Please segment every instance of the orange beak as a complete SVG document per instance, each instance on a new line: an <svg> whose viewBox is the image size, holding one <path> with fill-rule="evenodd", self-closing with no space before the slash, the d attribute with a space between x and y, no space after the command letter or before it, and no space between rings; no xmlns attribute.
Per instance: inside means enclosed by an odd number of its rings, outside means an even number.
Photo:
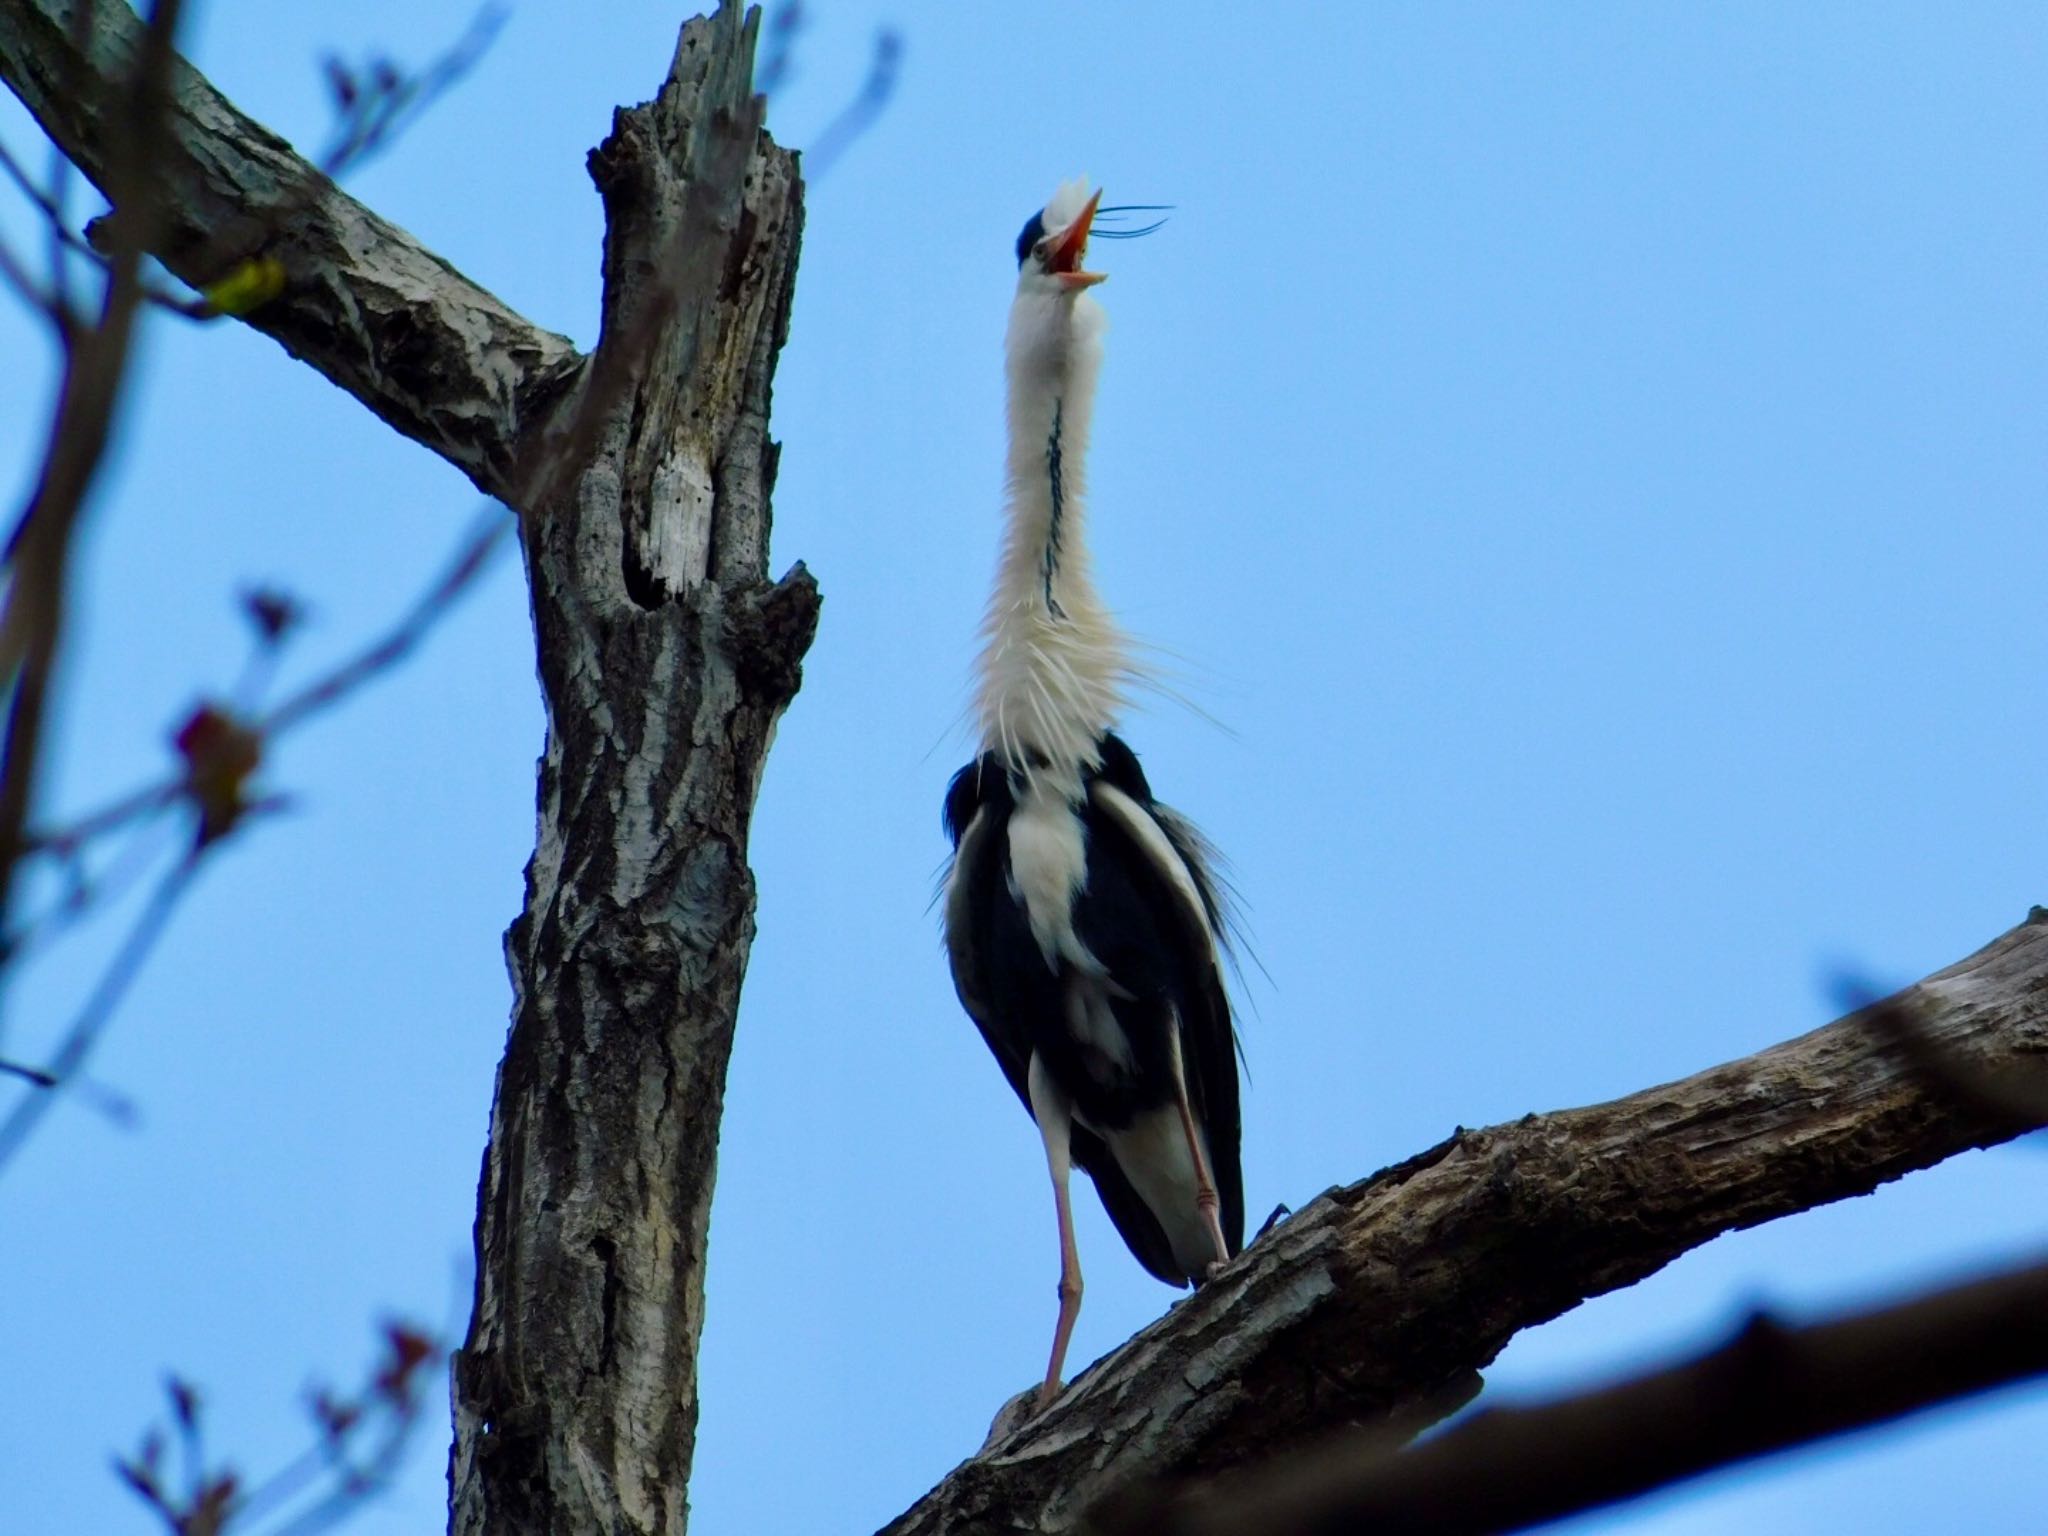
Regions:
<svg viewBox="0 0 2048 1536"><path fill-rule="evenodd" d="M1085 251L1088 235L1102 195L1099 189L1090 199L1073 222L1059 237L1047 254L1047 268L1066 288L1078 290L1105 281L1107 274L1080 270L1080 262Z"/></svg>

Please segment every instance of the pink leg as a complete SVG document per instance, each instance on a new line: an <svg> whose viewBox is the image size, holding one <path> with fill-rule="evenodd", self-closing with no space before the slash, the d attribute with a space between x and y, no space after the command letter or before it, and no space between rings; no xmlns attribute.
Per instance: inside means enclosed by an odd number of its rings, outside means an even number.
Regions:
<svg viewBox="0 0 2048 1536"><path fill-rule="evenodd" d="M1177 1109L1196 1173L1196 1202L1213 1242L1217 1259L1208 1267L1211 1278L1231 1257L1220 1224L1220 1204L1204 1147L1194 1117L1186 1086L1178 1020L1175 1020L1169 1038L1169 1058L1175 1086Z"/></svg>
<svg viewBox="0 0 2048 1536"><path fill-rule="evenodd" d="M1061 1248L1061 1274L1058 1287L1059 1309L1046 1377L1040 1391L1039 1404L1042 1410L1055 1399L1061 1387L1063 1366L1073 1327L1080 1310L1083 1286L1072 1222L1066 1171L1063 1167L1053 1178Z"/></svg>
<svg viewBox="0 0 2048 1536"><path fill-rule="evenodd" d="M1081 1304L1083 1285L1073 1227L1069 1192L1071 1108L1034 1057L1029 1071L1028 1084L1034 1116L1041 1130L1054 1190L1061 1254L1061 1273L1058 1287L1059 1311L1046 1377L1040 1390L1039 1408L1048 1407L1060 1391L1064 1360Z"/></svg>

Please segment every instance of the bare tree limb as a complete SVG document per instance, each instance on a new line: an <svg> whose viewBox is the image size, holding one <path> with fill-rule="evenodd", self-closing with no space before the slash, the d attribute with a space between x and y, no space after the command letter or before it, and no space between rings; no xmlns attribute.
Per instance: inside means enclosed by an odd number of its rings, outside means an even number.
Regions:
<svg viewBox="0 0 2048 1536"><path fill-rule="evenodd" d="M1140 1490L1116 1498L1090 1521L1093 1536L1330 1536L1368 1530L1379 1536L1475 1536L1519 1530L1617 1502L1740 1462L1885 1422L2048 1372L2048 1262L1943 1289L1901 1304L1799 1328L1757 1313L1729 1341L1705 1355L1612 1386L1548 1403L1488 1409L1415 1448L1390 1453L1357 1432L1177 1498L1161 1499Z"/></svg>
<svg viewBox="0 0 2048 1536"><path fill-rule="evenodd" d="M330 55L324 67L336 114L335 135L316 166L323 176L304 180L294 195L266 209L262 219L253 215L230 222L210 245L183 253L187 268L196 272L222 270L222 278L205 286L203 296L176 293L145 280L141 295L148 303L198 322L243 315L276 297L285 280L281 261L266 253L237 260L230 252L262 250L272 232L288 226L301 207L321 195L328 177L338 177L388 147L432 102L463 78L488 48L505 16L491 0L453 46L418 72L408 72L380 54L359 70ZM107 251L73 229L64 204L72 164L54 143L49 188L37 185L4 144L0 144L0 168L43 217L49 249L50 295L15 283L29 303L45 310L63 331L70 322L69 258L76 254L104 272L111 262ZM70 32L74 65L86 60L96 3L73 9ZM74 74L63 95L91 89L89 78ZM0 274L13 279L7 251L0 246ZM105 220L88 225L88 235L102 230Z"/></svg>
<svg viewBox="0 0 2048 1536"><path fill-rule="evenodd" d="M400 431L451 461L488 495L515 501L510 475L522 432L556 403L583 361L569 340L535 326L347 194L275 135L241 114L180 58L171 63L169 129L161 143L158 185L166 216L163 235L150 248L177 277L203 290L259 254L282 264L284 291L245 317ZM119 206L109 181L113 84L130 74L144 34L127 4L97 4L82 52L73 43L82 0L0 0L0 75L69 157Z"/></svg>
<svg viewBox="0 0 2048 1536"><path fill-rule="evenodd" d="M1636 1280L1716 1236L1860 1193L1968 1149L2007 1140L2019 1128L1949 1094L1857 1014L1743 1060L1603 1105L1544 1114L1452 1138L1412 1160L1322 1197L1253 1245L1221 1276L1076 1380L1050 1410L991 1443L885 1530L892 1536L967 1530L1012 1536L1073 1530L1096 1502L1130 1481L1216 1476L1341 1428L1375 1425L1395 1413L1426 1421L1438 1397L1490 1362L1515 1333ZM1975 954L1907 990L1927 1042L1972 1071L1995 1072L2021 1090L2048 1082L2048 912L2041 911Z"/></svg>
<svg viewBox="0 0 2048 1536"><path fill-rule="evenodd" d="M1858 1012L1870 1029L1896 1046L1930 1085L1980 1118L1988 1126L2004 1126L2014 1136L2048 1123L2048 1085L1957 1057L1946 1050L1921 1016L1910 993L1883 998L1867 986L1845 979L1838 988L1843 1005Z"/></svg>

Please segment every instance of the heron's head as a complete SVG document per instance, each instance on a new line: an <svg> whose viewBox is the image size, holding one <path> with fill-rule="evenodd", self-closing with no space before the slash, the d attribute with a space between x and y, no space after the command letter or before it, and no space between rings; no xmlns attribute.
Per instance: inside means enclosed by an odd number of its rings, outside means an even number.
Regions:
<svg viewBox="0 0 2048 1536"><path fill-rule="evenodd" d="M1104 280L1107 274L1084 271L1081 264L1102 192L1088 193L1085 177L1063 183L1041 211L1033 214L1018 237L1016 249L1019 266L1018 294L1072 295Z"/></svg>

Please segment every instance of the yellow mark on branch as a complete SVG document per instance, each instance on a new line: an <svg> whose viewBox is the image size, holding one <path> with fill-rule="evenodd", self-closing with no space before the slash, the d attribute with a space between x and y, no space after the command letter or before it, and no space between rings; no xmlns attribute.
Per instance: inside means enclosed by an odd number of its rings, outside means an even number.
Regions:
<svg viewBox="0 0 2048 1536"><path fill-rule="evenodd" d="M282 262L271 256L256 256L239 263L227 276L203 289L203 296L215 310L231 316L245 315L278 297L284 289L286 276Z"/></svg>

